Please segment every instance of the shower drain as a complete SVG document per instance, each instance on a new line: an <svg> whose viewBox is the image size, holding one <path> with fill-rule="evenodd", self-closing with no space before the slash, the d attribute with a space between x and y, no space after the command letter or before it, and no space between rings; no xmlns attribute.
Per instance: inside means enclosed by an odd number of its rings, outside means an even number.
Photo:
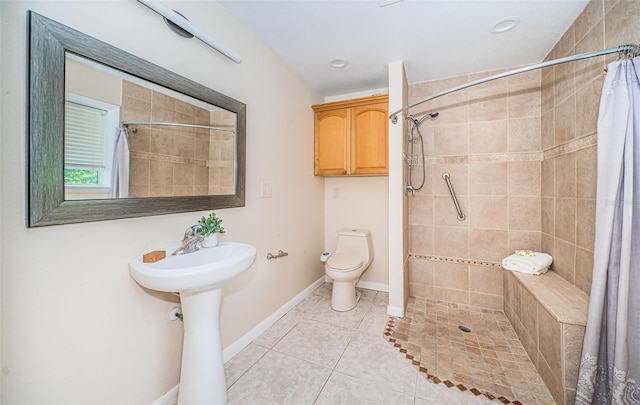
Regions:
<svg viewBox="0 0 640 405"><path fill-rule="evenodd" d="M465 326L461 325L457 327L459 328L458 329L462 331L462 332L469 333L471 332L471 329Z"/></svg>

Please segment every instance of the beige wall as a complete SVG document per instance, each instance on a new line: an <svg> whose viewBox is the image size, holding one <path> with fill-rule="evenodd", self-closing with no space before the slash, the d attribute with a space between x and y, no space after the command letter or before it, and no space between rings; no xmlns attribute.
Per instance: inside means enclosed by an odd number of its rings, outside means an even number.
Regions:
<svg viewBox="0 0 640 405"><path fill-rule="evenodd" d="M370 266L361 277L360 283L367 288L387 290L389 281L388 262L389 255L388 250L389 239L388 232L388 176L354 176L352 177L324 177L325 209L325 251L334 252L336 247L338 233L341 229L356 228L362 228L371 230L372 238L374 259ZM367 91L326 97L324 103L388 93L386 89L376 89ZM321 252L317 252L318 258Z"/></svg>
<svg viewBox="0 0 640 405"><path fill-rule="evenodd" d="M376 283L375 285L369 284L367 288L387 289L388 281L388 225L387 176L378 176L374 177L325 177L325 245L326 251L335 252L339 230L343 229L362 228L371 230L373 249L373 260L370 266L360 278L360 282Z"/></svg>
<svg viewBox="0 0 640 405"><path fill-rule="evenodd" d="M105 102L114 105L120 106L122 94L122 79L106 72L91 67L72 58L66 58L65 67L65 91L78 95Z"/></svg>
<svg viewBox="0 0 640 405"><path fill-rule="evenodd" d="M598 109L603 82L605 64L615 59L615 54L547 68L542 71L542 102L541 139L544 158L542 169L542 248L554 256L553 269L562 277L585 292L590 294L593 259L596 183L596 154ZM626 43L640 43L640 1L626 1L592 0L548 55L547 59L554 59L576 54L616 47Z"/></svg>
<svg viewBox="0 0 640 405"><path fill-rule="evenodd" d="M25 228L25 155L26 57L27 42L26 9L33 10L248 104L247 133L247 196L245 208L217 210L227 231L225 240L249 242L258 248L257 261L247 272L225 285L221 321L223 346L229 346L324 274L317 255L324 249L324 181L313 176L313 116L310 107L323 99L290 69L286 64L215 2L185 1L167 3L244 57L241 65L235 64L197 40L186 40L168 30L160 17L138 2L6 2L1 3L1 85L0 192L2 296L2 403L150 403L178 383L183 325L167 320L168 311L176 305L168 297L143 291L129 276L127 263L139 254L179 243L185 228L207 212L201 212L31 229ZM277 263L266 260L266 254L280 249L290 252L288 257ZM272 182L273 199L259 198L260 182Z"/></svg>

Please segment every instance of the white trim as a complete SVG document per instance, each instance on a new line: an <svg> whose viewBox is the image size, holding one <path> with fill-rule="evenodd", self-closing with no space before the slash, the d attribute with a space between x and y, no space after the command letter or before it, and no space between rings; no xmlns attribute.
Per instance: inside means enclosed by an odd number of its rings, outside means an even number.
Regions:
<svg viewBox="0 0 640 405"><path fill-rule="evenodd" d="M109 194L111 189L110 187L106 187L90 185L82 186L84 185L65 185L65 193L68 194Z"/></svg>
<svg viewBox="0 0 640 405"><path fill-rule="evenodd" d="M388 306L387 309L387 314L391 316L403 318L404 316L404 309L400 307L392 306Z"/></svg>
<svg viewBox="0 0 640 405"><path fill-rule="evenodd" d="M179 385L177 385L172 388L166 393L162 396L150 404L152 405L173 405L177 404L178 400L178 397Z"/></svg>
<svg viewBox="0 0 640 405"><path fill-rule="evenodd" d="M296 305L309 295L324 282L324 275L280 308L270 316L264 320L254 328L224 349L222 355L225 363L242 350L283 316Z"/></svg>
<svg viewBox="0 0 640 405"><path fill-rule="evenodd" d="M407 293L404 287L408 287L405 270L406 253L408 249L406 222L408 201L403 192L404 188L404 163L402 158L405 147L403 140L405 136L406 121L403 114L401 119L396 126L389 124L388 133L388 161L389 165L388 182L388 262L389 284L389 301L388 314L395 316L403 316ZM408 87L405 68L402 61L396 61L388 64L388 81L389 89L388 106L389 110L398 109L407 104L408 96L407 91Z"/></svg>
<svg viewBox="0 0 640 405"><path fill-rule="evenodd" d="M389 290L389 285L387 284L380 283L368 281L364 281L360 280L356 285L356 287L372 290L384 292L388 292Z"/></svg>

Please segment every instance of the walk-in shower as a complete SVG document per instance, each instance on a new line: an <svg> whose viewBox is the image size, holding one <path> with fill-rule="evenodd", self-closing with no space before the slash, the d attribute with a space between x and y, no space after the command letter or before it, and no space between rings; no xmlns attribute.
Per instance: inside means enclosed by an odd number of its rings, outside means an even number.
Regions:
<svg viewBox="0 0 640 405"><path fill-rule="evenodd" d="M426 114L419 119L409 115L405 118L410 121L410 124L407 138L408 144L407 153L405 153L405 157L408 167L408 177L405 181L405 194L410 191L414 197L416 192L424 186L426 177L424 145L424 140L419 126L428 118L434 119L438 117L439 113L437 112L432 112L427 114ZM413 180L413 170L416 165L420 163L420 156L422 160L422 178L419 186L416 186ZM415 155L414 150L415 144L419 142L420 144L420 155Z"/></svg>

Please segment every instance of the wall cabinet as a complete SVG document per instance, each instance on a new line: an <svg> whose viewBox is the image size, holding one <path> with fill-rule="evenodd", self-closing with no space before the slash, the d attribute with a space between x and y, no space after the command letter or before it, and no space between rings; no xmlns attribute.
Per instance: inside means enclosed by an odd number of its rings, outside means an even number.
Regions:
<svg viewBox="0 0 640 405"><path fill-rule="evenodd" d="M388 175L388 95L382 95L316 105L312 106L315 113L315 153L314 174L318 176L365 175Z"/></svg>

